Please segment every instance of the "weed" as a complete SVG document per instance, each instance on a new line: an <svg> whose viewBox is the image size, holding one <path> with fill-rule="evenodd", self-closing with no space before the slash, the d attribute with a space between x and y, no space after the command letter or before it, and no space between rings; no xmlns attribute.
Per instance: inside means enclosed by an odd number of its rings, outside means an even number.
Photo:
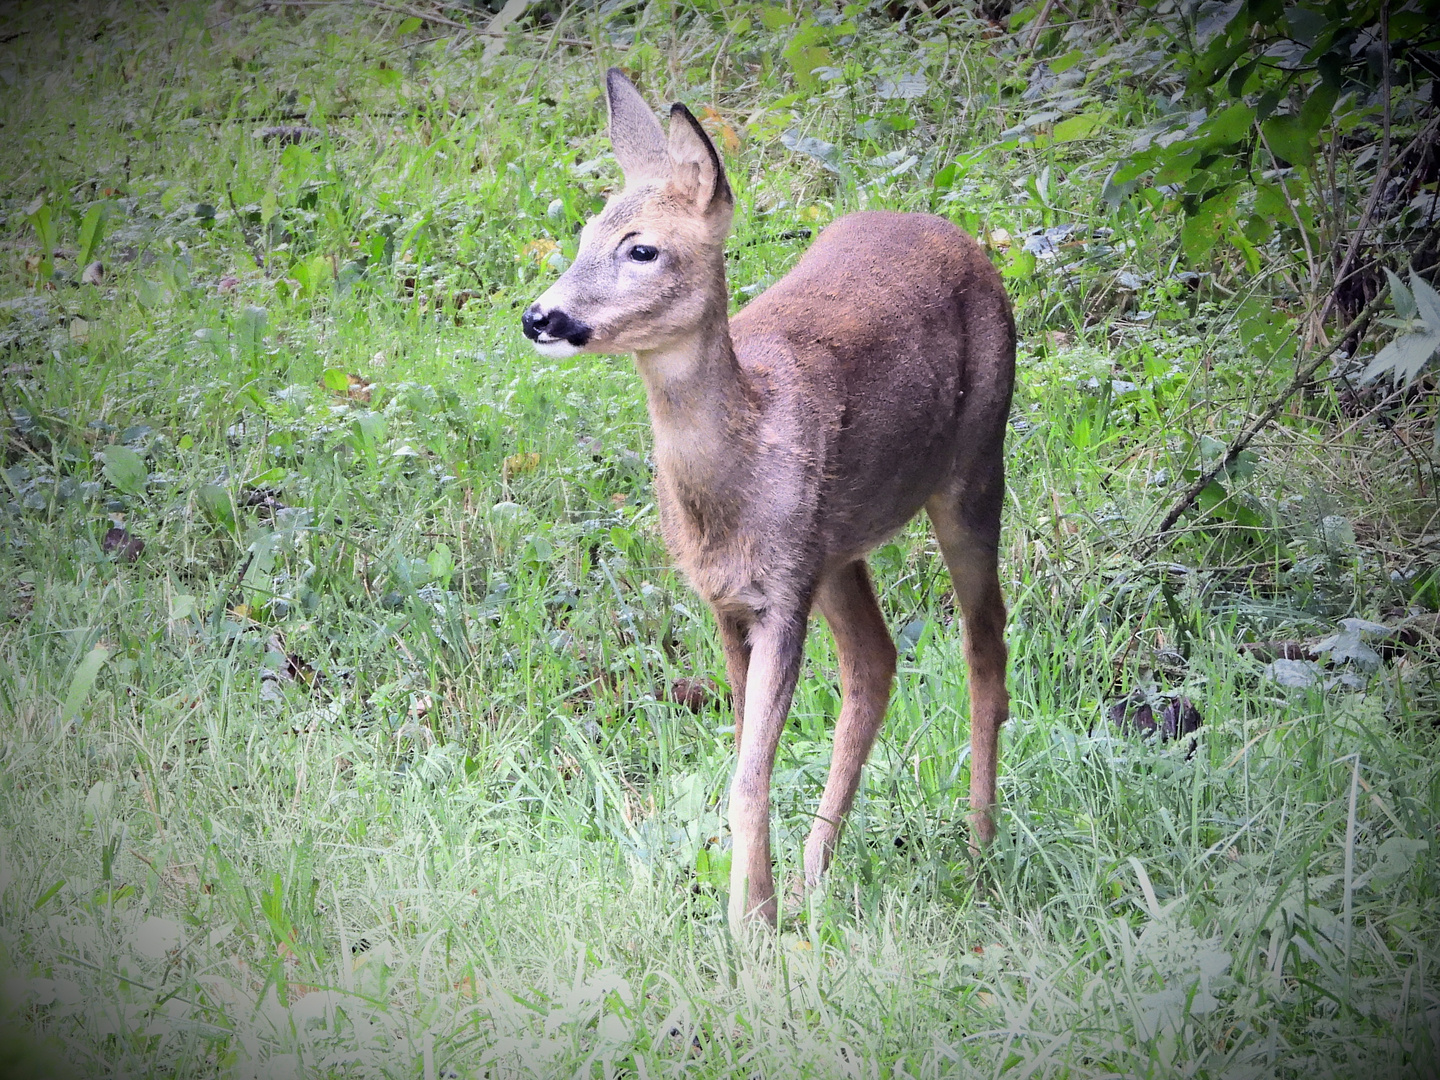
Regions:
<svg viewBox="0 0 1440 1080"><path fill-rule="evenodd" d="M1434 651L1388 645L1363 628L1435 599L1433 507L1404 450L1327 389L1295 409L1215 480L1161 558L1135 557L1176 485L1210 467L1248 411L1291 374L1293 229L1243 278L1244 254L1187 278L1177 252L1230 250L1143 195L1103 201L1110 159L1151 126L1174 127L1176 82L1152 26L1114 37L1103 16L1049 25L1027 6L1000 32L978 14L736 5L539 5L495 39L377 5L235 5L122 8L36 4L0 18L4 265L0 269L0 485L0 944L12 1014L90 1076L1020 1075L1421 1076L1435 1071L1436 708ZM653 99L685 98L723 145L739 202L729 267L737 304L783 273L827 220L866 205L941 212L983 239L1008 278L1025 341L1012 428L1005 550L1014 707L1002 761L1002 838L978 861L966 854L966 720L959 629L937 549L917 524L874 555L877 586L904 653L890 712L825 892L792 909L761 955L741 956L724 928L730 726L713 626L669 566L658 533L641 388L624 360L541 361L522 343L516 314L574 254L577 230L617 177L602 136L597 73L623 62ZM832 641L817 626L776 770L777 859L791 874L820 791L838 699ZM1107 708L1136 691L1186 696L1205 718L1193 752L1116 731ZM1268 663L1236 650L1245 641L1303 646L1348 633L1355 644ZM675 693L675 680L701 677L716 690Z"/></svg>

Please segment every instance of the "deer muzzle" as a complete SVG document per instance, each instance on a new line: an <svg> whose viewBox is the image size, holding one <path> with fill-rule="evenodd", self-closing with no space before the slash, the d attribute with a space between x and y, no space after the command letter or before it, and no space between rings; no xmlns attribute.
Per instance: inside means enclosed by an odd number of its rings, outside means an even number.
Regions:
<svg viewBox="0 0 1440 1080"><path fill-rule="evenodd" d="M570 316L560 308L546 310L537 301L523 313L521 321L524 334L543 355L568 356L580 351L588 342L592 334L592 328Z"/></svg>

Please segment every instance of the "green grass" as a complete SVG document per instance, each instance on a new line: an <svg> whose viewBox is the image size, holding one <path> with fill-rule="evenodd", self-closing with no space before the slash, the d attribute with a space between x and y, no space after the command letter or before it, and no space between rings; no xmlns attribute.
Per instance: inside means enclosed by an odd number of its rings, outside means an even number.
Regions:
<svg viewBox="0 0 1440 1080"><path fill-rule="evenodd" d="M1154 561L1134 555L1182 479L1288 373L1268 368L1238 326L1235 273L1194 295L1172 280L1176 229L1164 215L1096 210L1107 156L1153 115L1157 73L1138 30L1083 86L1111 109L1106 127L1084 143L1035 145L1001 134L1048 99L1026 100L1025 33L991 38L957 12L945 23L870 15L806 30L840 75L804 86L787 55L797 28L730 5L585 8L516 36L488 67L484 42L360 4L265 12L237 5L32 5L0 21L0 177L3 493L0 510L0 949L12 1026L52 1041L80 1076L1371 1077L1435 1074L1440 1025L1431 959L1439 942L1437 666L1421 651L1329 687L1285 688L1234 648L1243 639L1323 634L1345 615L1381 617L1410 600L1391 579L1434 508L1403 454L1317 399L1272 432L1232 503L1195 518ZM726 932L724 799L733 748L721 702L695 712L667 700L671 679L724 674L709 614L667 565L651 495L643 393L625 359L539 359L518 334L518 310L542 289L617 175L604 139L599 75L617 61L636 72L649 98L713 106L741 140L727 156L739 203L729 279L738 304L793 263L810 228L861 205L935 210L996 241L1024 333L1004 545L1015 707L1002 752L1002 839L977 863L966 854L967 721L958 627L934 540L918 523L873 557L885 614L907 643L890 713L824 895L788 909L779 934L744 951ZM774 826L782 879L793 885L838 703L832 641L818 623L778 764ZM1194 754L1117 734L1103 719L1109 702L1147 682L1190 695L1207 718ZM1060 266L1020 252L1026 230L1068 221L1116 230ZM38 287L32 202L42 194L54 218L60 282ZM79 284L81 225L103 205L102 283ZM289 148L256 135L266 125L305 122L317 133ZM1147 276L1135 320L1113 299L1124 272ZM145 546L133 563L104 541L121 524ZM781 139L831 143L838 174ZM880 86L908 73L928 80L914 99Z"/></svg>

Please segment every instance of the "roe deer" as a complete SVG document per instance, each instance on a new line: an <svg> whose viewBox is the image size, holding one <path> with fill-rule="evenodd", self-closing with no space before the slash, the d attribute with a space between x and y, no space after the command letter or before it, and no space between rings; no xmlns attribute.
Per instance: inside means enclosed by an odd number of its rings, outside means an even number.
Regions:
<svg viewBox="0 0 1440 1080"><path fill-rule="evenodd" d="M938 216L892 212L853 213L830 224L788 274L729 320L723 246L732 222L733 196L715 146L683 103L671 105L668 137L634 86L613 68L607 76L610 136L626 185L584 229L575 262L522 316L524 334L547 356L633 353L648 399L662 530L671 554L716 614L733 701L738 757L728 799L733 848L728 915L733 927L754 916L775 924L777 912L769 842L769 797L774 758L793 695L812 606L824 616L836 638L843 696L828 779L804 852L804 887L814 888L826 870L887 706L897 658L863 557L925 508L935 528L962 612L970 682L972 847L992 839L999 730L1007 715L1005 611L996 564L1003 494L1003 443L1012 393L1015 344L1013 315L999 275L975 241Z"/></svg>

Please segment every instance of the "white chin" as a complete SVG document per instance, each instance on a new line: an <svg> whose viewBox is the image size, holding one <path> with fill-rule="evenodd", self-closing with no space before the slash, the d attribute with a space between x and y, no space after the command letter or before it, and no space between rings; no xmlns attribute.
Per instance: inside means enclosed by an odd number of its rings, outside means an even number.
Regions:
<svg viewBox="0 0 1440 1080"><path fill-rule="evenodd" d="M563 339L557 339L546 342L532 342L533 346L541 355L551 358L564 358L573 356L581 352L580 348Z"/></svg>

